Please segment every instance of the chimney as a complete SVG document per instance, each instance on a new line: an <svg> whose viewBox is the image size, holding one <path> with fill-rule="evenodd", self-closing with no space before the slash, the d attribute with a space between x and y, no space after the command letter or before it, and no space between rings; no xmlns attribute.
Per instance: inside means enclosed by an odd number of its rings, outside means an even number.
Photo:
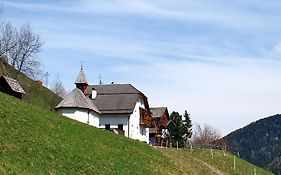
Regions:
<svg viewBox="0 0 281 175"><path fill-rule="evenodd" d="M92 87L92 91L91 98L94 100L95 99L97 95L97 91L93 88Z"/></svg>

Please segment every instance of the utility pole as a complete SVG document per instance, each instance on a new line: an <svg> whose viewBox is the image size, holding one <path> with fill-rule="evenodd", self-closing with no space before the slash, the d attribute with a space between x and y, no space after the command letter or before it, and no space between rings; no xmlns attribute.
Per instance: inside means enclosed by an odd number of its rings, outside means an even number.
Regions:
<svg viewBox="0 0 281 175"><path fill-rule="evenodd" d="M46 87L48 87L48 82L50 74L47 72L44 74Z"/></svg>

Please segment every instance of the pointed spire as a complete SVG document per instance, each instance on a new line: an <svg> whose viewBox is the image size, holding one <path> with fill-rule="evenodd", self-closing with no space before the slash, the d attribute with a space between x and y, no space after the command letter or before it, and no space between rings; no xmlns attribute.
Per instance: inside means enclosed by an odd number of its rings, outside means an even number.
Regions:
<svg viewBox="0 0 281 175"><path fill-rule="evenodd" d="M81 69L75 82L75 84L88 84L88 83L85 76L83 69L83 65L81 65Z"/></svg>
<svg viewBox="0 0 281 175"><path fill-rule="evenodd" d="M83 70L83 61L81 61L81 70Z"/></svg>

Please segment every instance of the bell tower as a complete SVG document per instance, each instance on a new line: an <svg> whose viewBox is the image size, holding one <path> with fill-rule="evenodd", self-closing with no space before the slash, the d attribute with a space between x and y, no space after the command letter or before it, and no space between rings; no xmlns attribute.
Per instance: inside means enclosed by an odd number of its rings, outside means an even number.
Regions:
<svg viewBox="0 0 281 175"><path fill-rule="evenodd" d="M88 82L87 81L83 70L83 66L81 64L81 69L75 82L76 86L76 88L80 89L85 95L85 91L88 86Z"/></svg>

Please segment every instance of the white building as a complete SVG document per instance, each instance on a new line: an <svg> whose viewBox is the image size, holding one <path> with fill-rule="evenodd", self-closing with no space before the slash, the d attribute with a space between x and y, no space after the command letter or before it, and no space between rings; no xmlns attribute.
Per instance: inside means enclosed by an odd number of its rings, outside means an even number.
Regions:
<svg viewBox="0 0 281 175"><path fill-rule="evenodd" d="M82 68L75 82L76 88L59 103L55 109L63 115L70 118L93 126L125 135L127 137L149 143L149 127L151 127L152 119L147 98L144 94L131 85L129 84L94 85L88 85Z"/></svg>
<svg viewBox="0 0 281 175"><path fill-rule="evenodd" d="M75 88L56 106L56 110L61 113L65 116L67 117L78 121L84 123L97 127L99 126L100 111L99 113L99 111L88 97L86 97L80 89L76 88Z"/></svg>

